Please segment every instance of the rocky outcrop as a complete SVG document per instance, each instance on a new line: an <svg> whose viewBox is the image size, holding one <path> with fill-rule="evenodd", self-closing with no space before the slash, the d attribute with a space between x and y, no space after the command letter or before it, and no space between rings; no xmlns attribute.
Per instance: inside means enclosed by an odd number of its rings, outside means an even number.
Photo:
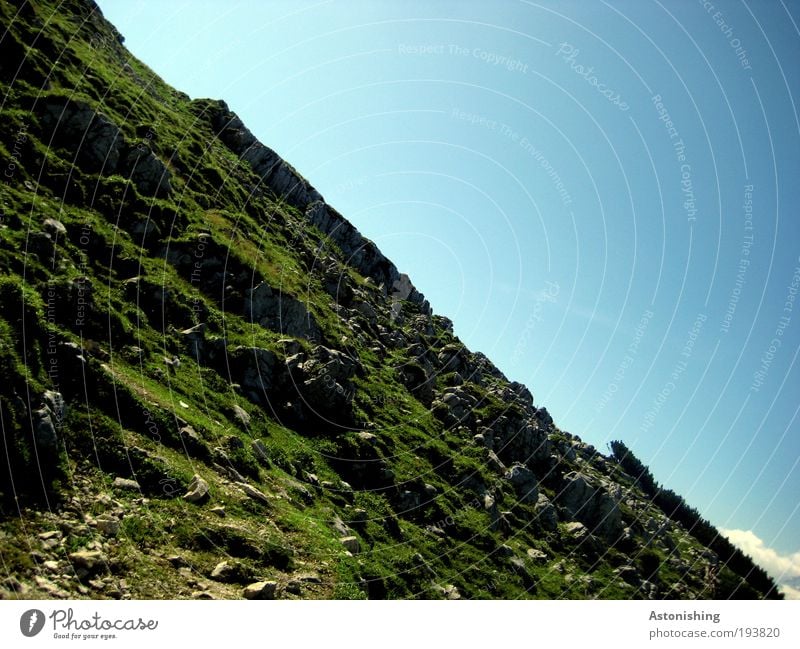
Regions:
<svg viewBox="0 0 800 649"><path fill-rule="evenodd" d="M538 488L538 482L535 475L524 464L515 464L510 467L505 475L505 478L512 486L521 502L537 502L539 497Z"/></svg>
<svg viewBox="0 0 800 649"><path fill-rule="evenodd" d="M622 520L618 500L621 494L618 488L607 483L598 478L591 479L586 475L576 472L570 472L563 477L563 485L558 495L557 502L569 519L575 519L584 523L592 533L608 540L614 540L622 531Z"/></svg>
<svg viewBox="0 0 800 649"><path fill-rule="evenodd" d="M321 340L321 331L314 317L304 304L295 298L274 289L264 282L254 288L247 291L245 302L245 317L250 321L283 334L317 341Z"/></svg>
<svg viewBox="0 0 800 649"><path fill-rule="evenodd" d="M127 141L119 127L104 114L99 112L83 101L58 97L50 97L43 101L39 109L39 123L42 129L42 136L51 144L68 150L82 169L88 172L109 175L117 173L129 178L141 193L148 196L168 194L171 188L171 173L163 162L144 143L134 144Z"/></svg>

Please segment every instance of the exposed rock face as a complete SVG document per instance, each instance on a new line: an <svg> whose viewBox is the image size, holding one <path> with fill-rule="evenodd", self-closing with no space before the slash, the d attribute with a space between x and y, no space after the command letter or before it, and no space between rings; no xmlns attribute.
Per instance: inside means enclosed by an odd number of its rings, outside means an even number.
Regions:
<svg viewBox="0 0 800 649"><path fill-rule="evenodd" d="M592 481L586 476L576 472L570 472L564 476L562 489L558 497L558 502L570 518L575 518L584 523L594 533L607 539L612 540L621 533L622 529L620 509L617 500L611 492L608 484L599 483L599 479Z"/></svg>
<svg viewBox="0 0 800 649"><path fill-rule="evenodd" d="M248 292L245 304L245 316L252 321L272 330L288 335L315 340L320 340L320 330L313 316L301 302L292 297L273 290L267 283L262 283Z"/></svg>
<svg viewBox="0 0 800 649"><path fill-rule="evenodd" d="M129 149L125 157L122 168L126 170L126 174L144 195L165 195L171 190L171 173L160 159L145 145L139 145Z"/></svg>
<svg viewBox="0 0 800 649"><path fill-rule="evenodd" d="M505 479L510 482L522 502L537 502L539 497L538 488L538 482L534 474L527 467L522 464L513 464L505 475Z"/></svg>
<svg viewBox="0 0 800 649"><path fill-rule="evenodd" d="M108 175L119 173L130 178L139 191L148 196L167 194L171 188L171 173L160 159L144 144L129 145L119 127L106 116L84 102L57 97L45 100L41 106L40 121L44 136L55 145L68 149L88 172L98 172Z"/></svg>
<svg viewBox="0 0 800 649"><path fill-rule="evenodd" d="M43 105L40 120L42 126L55 144L69 148L89 171L104 171L110 174L117 170L125 144L120 129L104 115L95 111L92 107L83 102L58 98L47 100Z"/></svg>

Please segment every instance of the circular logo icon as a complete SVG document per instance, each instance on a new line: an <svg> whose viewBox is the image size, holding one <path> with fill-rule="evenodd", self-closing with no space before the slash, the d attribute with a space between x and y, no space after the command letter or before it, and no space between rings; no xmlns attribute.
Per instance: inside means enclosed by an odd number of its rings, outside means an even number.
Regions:
<svg viewBox="0 0 800 649"><path fill-rule="evenodd" d="M31 637L35 636L43 629L45 622L45 615L41 610L35 609L31 609L24 612L20 619L20 629L23 635L27 637Z"/></svg>

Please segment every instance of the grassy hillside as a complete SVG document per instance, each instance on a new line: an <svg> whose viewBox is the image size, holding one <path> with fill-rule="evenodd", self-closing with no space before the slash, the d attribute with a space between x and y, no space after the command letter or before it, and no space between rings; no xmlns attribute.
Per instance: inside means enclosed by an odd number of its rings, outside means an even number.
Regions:
<svg viewBox="0 0 800 649"><path fill-rule="evenodd" d="M121 37L89 0L0 3L3 29L0 41L0 306L0 418L4 443L0 451L0 597L34 598L647 598L777 597L774 586L750 564L732 570L681 524L665 515L619 463L557 427L524 386L509 382L484 355L465 349L446 318L433 315L422 294L287 163L256 139L222 101L191 98L171 88L125 50Z"/></svg>

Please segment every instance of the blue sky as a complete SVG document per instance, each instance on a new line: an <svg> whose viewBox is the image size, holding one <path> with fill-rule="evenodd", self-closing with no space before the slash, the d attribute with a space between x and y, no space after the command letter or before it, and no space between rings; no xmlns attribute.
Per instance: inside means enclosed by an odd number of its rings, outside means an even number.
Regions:
<svg viewBox="0 0 800 649"><path fill-rule="evenodd" d="M175 2L100 0L100 7L125 35L128 47L170 83L194 97L224 98L258 137L297 167L327 199L382 248L430 299L435 311L453 318L457 334L473 349L485 352L512 379L525 382L561 427L600 447L615 437L625 440L663 483L684 496L718 527L751 533L782 557L800 551L799 303L792 300L800 283L800 134L799 103L800 8L778 2L691 1L533 2L405 2L337 0L318 2Z"/></svg>

